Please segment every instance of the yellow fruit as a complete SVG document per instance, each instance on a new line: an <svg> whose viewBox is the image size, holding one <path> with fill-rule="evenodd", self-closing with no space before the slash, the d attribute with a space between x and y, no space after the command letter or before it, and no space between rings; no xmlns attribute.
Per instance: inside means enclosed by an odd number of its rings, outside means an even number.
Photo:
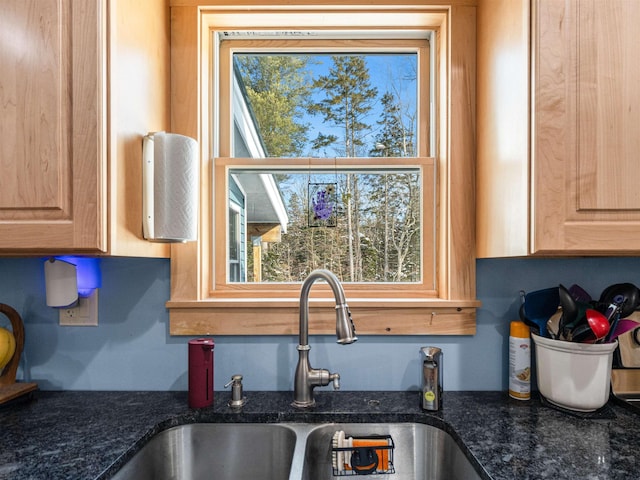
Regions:
<svg viewBox="0 0 640 480"><path fill-rule="evenodd" d="M13 356L16 348L16 344L14 336L12 332L4 328L0 328L0 371L9 363Z"/></svg>

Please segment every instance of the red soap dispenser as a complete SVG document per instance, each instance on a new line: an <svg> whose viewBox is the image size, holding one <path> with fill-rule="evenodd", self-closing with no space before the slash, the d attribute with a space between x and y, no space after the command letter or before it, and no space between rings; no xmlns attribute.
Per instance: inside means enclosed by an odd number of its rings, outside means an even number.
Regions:
<svg viewBox="0 0 640 480"><path fill-rule="evenodd" d="M214 396L213 383L214 376L213 373L213 355L214 343L213 339L204 338L194 339L189 341L188 350L188 400L190 408L201 408L213 405Z"/></svg>

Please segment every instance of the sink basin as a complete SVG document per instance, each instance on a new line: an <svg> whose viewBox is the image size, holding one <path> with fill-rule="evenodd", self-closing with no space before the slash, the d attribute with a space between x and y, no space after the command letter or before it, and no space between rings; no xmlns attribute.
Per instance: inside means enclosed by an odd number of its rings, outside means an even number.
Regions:
<svg viewBox="0 0 640 480"><path fill-rule="evenodd" d="M158 480L167 479L188 479L193 480L214 478L218 480L232 479L237 480L280 480L289 478L296 440L295 430L280 424L206 424L202 423L177 426L161 432L156 435L113 476L114 479Z"/></svg>
<svg viewBox="0 0 640 480"><path fill-rule="evenodd" d="M395 471L392 475L372 474L371 478L395 480L480 480L480 476L452 436L437 427L410 422L406 423L278 423L274 424L248 423L201 423L178 426L158 433L133 456L112 478L120 480L127 479L143 480L150 479L196 480L205 479L228 480L335 480L332 464L332 441L334 433L340 429L354 438L374 435L391 436L394 446L392 455L388 449L387 460L391 460Z"/></svg>
<svg viewBox="0 0 640 480"><path fill-rule="evenodd" d="M372 423L352 424L333 424L318 426L309 433L307 438L302 473L302 480L326 480L335 479L332 467L332 437L337 430L343 430L347 436L358 437L373 435L390 435L394 441L393 464L396 473L392 475L373 475L372 478L387 478L395 480L445 480L473 480L481 478L454 439L446 432L436 427L415 423Z"/></svg>

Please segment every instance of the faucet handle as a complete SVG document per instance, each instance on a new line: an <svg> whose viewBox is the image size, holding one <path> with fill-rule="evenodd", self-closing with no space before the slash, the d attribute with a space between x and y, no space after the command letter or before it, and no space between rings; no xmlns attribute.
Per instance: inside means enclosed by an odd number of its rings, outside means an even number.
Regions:
<svg viewBox="0 0 640 480"><path fill-rule="evenodd" d="M340 377L339 373L332 373L334 374L330 374L329 378L333 383L333 389L335 390L339 390L340 388Z"/></svg>

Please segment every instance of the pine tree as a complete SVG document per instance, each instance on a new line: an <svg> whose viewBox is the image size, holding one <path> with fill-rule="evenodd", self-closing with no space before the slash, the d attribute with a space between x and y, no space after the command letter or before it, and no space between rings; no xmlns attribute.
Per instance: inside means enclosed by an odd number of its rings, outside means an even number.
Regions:
<svg viewBox="0 0 640 480"><path fill-rule="evenodd" d="M415 273L415 267L420 265L419 248L419 220L419 189L416 175L406 174L389 174L371 176L372 199L377 201L382 206L378 210L379 220L377 224L382 224L383 228L377 229L377 243L382 259L382 272L381 276L383 281L397 281L418 280L420 272ZM372 156L397 157L414 156L414 118L404 115L401 102L394 93L386 92L381 99L383 110L377 122L381 129L375 140L375 146L370 152Z"/></svg>
<svg viewBox="0 0 640 480"><path fill-rule="evenodd" d="M331 57L333 63L328 75L318 77L312 85L325 95L318 103L309 107L310 113L319 114L328 125L338 127L343 131L340 139L335 135L320 134L314 142L314 149L325 148L331 146L336 152L338 156L357 157L364 146L364 137L371 127L365 120L372 109L377 98L378 90L371 84L370 75L364 57L360 55L336 55ZM344 193L342 197L345 204L347 231L349 270L349 281L362 281L362 260L359 210L360 198L357 175L348 174Z"/></svg>
<svg viewBox="0 0 640 480"><path fill-rule="evenodd" d="M302 122L305 104L311 92L311 87L306 80L306 70L308 58L300 55L236 55L233 60L241 75L249 103L255 117L263 142L270 157L291 157L301 155L307 142L308 125Z"/></svg>

